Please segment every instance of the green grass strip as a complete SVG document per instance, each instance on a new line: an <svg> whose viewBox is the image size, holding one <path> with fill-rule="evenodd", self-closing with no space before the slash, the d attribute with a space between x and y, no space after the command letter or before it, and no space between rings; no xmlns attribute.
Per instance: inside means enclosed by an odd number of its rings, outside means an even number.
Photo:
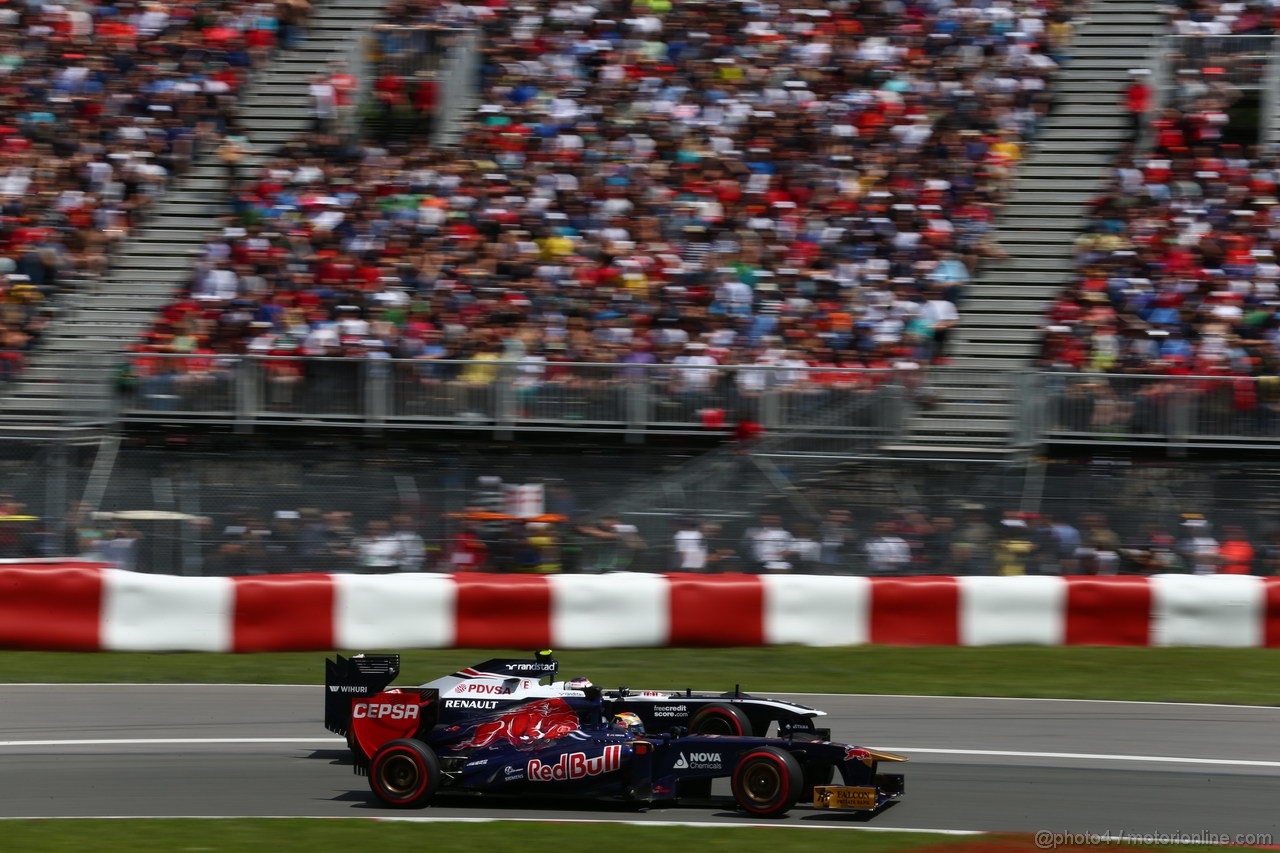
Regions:
<svg viewBox="0 0 1280 853"><path fill-rule="evenodd" d="M1106 699L1280 705L1280 649L1251 649L1040 647L934 647L912 648L863 646L830 648L632 649L557 652L563 677L585 675L604 687L733 689L736 683L753 692L872 693ZM289 653L252 655L108 653L0 652L0 682L284 683L319 684L323 679L323 653ZM529 652L477 650L405 651L401 683L419 683L495 656L526 657Z"/></svg>
<svg viewBox="0 0 1280 853"><path fill-rule="evenodd" d="M0 823L7 849L32 853L276 853L324 850L375 850L379 853L473 853L478 850L603 850L612 853L651 853L655 851L732 851L736 853L796 853L896 853L916 850L931 853L1018 853L1038 850L1030 836L986 836L960 837L930 833L845 831L793 827L712 827L494 822L488 823L417 823L364 820L279 819L200 819L90 820L7 820ZM1180 853L1217 853L1224 848L1203 846L1144 847L1110 844L1103 847L1063 847L1060 853L1105 849L1168 850Z"/></svg>
<svg viewBox="0 0 1280 853"><path fill-rule="evenodd" d="M520 850L602 850L611 853L651 853L655 851L732 850L736 853L777 853L779 843L790 853L848 853L891 853L956 841L954 836L882 832L858 832L855 838L844 832L767 827L670 827L498 822L469 824L297 819L238 819L216 820L158 819L154 820L97 820L5 821L1 824L6 848L31 853L128 851L135 853L273 853L284 851L361 850L449 853Z"/></svg>

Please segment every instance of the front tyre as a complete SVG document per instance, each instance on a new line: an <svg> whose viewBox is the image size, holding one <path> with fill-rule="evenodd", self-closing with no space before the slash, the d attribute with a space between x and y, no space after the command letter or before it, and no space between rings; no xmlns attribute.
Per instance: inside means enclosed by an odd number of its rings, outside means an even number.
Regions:
<svg viewBox="0 0 1280 853"><path fill-rule="evenodd" d="M432 749L419 741L408 739L398 739L389 742L376 752L371 762L369 776L371 791L385 804L394 808L419 808L425 806L438 789L442 778L441 766L438 758Z"/></svg>
<svg viewBox="0 0 1280 853"><path fill-rule="evenodd" d="M740 759L731 777L732 794L740 809L758 817L772 818L782 816L797 803L803 783L803 774L799 763L790 753L775 747L765 746L750 751Z"/></svg>

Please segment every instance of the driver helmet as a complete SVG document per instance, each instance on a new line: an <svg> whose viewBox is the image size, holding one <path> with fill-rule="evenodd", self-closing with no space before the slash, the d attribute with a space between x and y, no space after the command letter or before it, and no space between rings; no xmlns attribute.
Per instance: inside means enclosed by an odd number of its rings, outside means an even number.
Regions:
<svg viewBox="0 0 1280 853"><path fill-rule="evenodd" d="M583 677L575 677L566 682L567 689L576 690L581 690L592 687L593 684L589 678Z"/></svg>
<svg viewBox="0 0 1280 853"><path fill-rule="evenodd" d="M613 724L622 728L633 734L643 734L644 728L641 718L636 714L632 712L623 712L614 716L612 720Z"/></svg>

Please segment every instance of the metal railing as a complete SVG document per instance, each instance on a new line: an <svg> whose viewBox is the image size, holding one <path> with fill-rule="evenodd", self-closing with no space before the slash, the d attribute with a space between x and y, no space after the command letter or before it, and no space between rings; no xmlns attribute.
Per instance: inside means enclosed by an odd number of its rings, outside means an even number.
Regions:
<svg viewBox="0 0 1280 853"><path fill-rule="evenodd" d="M370 28L368 40L368 59L375 76L391 74L411 79L421 71L434 77L440 72L445 62L445 58L458 36L468 30L430 25L402 25L380 24Z"/></svg>
<svg viewBox="0 0 1280 853"><path fill-rule="evenodd" d="M638 444L651 434L729 434L741 420L760 423L778 455L863 456L902 436L912 412L939 391L914 371L775 367L758 365L700 366L512 361L148 354L136 356L116 380L115 394L105 398L84 388L74 414L88 422L177 423L229 425L247 433L262 425L303 424L383 430L483 430L502 440L518 432L617 433ZM1101 444L1137 447L1243 447L1280 448L1280 377L1178 376L1018 371L1000 377L1007 387L1011 435L1011 446L1029 451L1046 444ZM988 387L990 378L973 377L974 387ZM990 397L975 393L975 406Z"/></svg>
<svg viewBox="0 0 1280 853"><path fill-rule="evenodd" d="M137 357L120 381L121 417L137 423L185 420L232 425L247 431L260 424L309 421L378 429L386 428L490 430L500 438L519 431L621 431L637 442L648 432L683 433L728 432L738 420L753 420L766 429L819 439L855 435L883 438L900 433L905 419L911 378L894 371L743 366L692 367L661 364L546 363L541 361L429 360L149 354ZM829 418L833 409L846 415L835 424Z"/></svg>
<svg viewBox="0 0 1280 853"><path fill-rule="evenodd" d="M1022 401L1022 407L1039 404L1044 406L1043 439L1053 443L1104 443L1134 446L1165 446L1176 448L1226 446L1280 447L1280 377L1165 376L1118 374L1038 374L1036 379L1037 389Z"/></svg>
<svg viewBox="0 0 1280 853"><path fill-rule="evenodd" d="M1172 87L1177 87L1177 71L1188 70L1203 72L1208 68L1221 69L1220 79L1241 90L1260 90L1264 88L1268 66L1275 62L1280 44L1280 37L1269 35L1216 35L1212 36L1168 36L1158 42L1162 59L1174 72L1164 77L1163 84Z"/></svg>

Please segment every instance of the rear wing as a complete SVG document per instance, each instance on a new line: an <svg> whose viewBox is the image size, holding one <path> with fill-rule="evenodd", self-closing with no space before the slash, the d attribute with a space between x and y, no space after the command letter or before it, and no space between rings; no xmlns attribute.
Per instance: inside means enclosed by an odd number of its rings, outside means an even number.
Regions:
<svg viewBox="0 0 1280 853"><path fill-rule="evenodd" d="M376 695L393 682L400 672L400 654L357 654L348 659L338 654L335 659L326 659L325 674L325 728L344 737L350 729L352 699Z"/></svg>
<svg viewBox="0 0 1280 853"><path fill-rule="evenodd" d="M536 653L532 660L526 659L494 658L456 672L452 676L466 679L485 677L502 677L531 678L540 679L548 676L554 679L558 672L558 663L549 649Z"/></svg>

